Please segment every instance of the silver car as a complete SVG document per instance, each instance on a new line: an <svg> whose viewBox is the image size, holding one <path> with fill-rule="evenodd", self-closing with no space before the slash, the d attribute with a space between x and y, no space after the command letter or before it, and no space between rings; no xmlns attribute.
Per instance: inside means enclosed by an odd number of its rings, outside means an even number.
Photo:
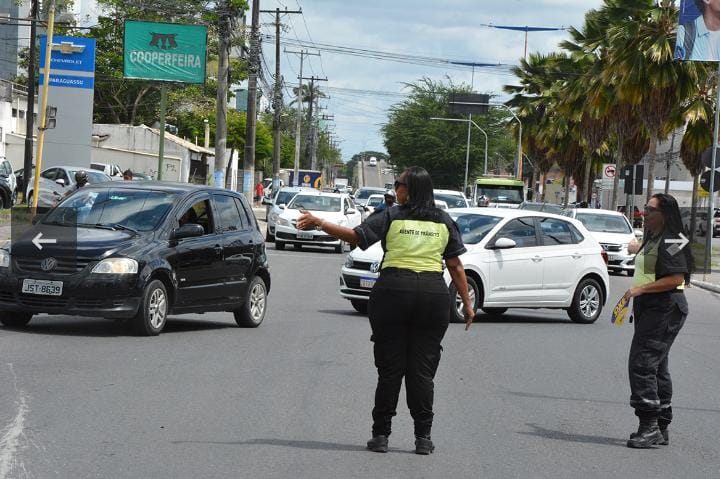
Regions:
<svg viewBox="0 0 720 479"><path fill-rule="evenodd" d="M75 187L75 174L80 170L86 171L89 184L94 184L111 181L113 180L107 174L87 168L75 166L54 166L43 170L40 175L40 193L38 197L38 205L48 207L53 206ZM32 177L28 183L26 191L26 196L31 203L34 195L34 177Z"/></svg>
<svg viewBox="0 0 720 479"><path fill-rule="evenodd" d="M266 219L267 225L266 238L266 242L275 242L275 230L278 216L282 213L283 209L280 208L280 205L287 205L300 191L317 191L307 187L283 187L270 199L264 199L263 202L266 206Z"/></svg>

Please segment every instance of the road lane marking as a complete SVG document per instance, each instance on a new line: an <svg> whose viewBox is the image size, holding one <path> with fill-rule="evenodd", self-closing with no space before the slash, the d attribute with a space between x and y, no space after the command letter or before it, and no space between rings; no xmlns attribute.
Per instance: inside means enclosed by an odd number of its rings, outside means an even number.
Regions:
<svg viewBox="0 0 720 479"><path fill-rule="evenodd" d="M1 436L0 439L0 479L7 479L13 470L18 471L24 470L23 462L17 462L16 456L20 446L21 439L23 435L25 420L29 410L27 398L25 392L17 387L17 378L12 363L8 363L8 366L13 375L16 398L17 411L12 421L0 431Z"/></svg>

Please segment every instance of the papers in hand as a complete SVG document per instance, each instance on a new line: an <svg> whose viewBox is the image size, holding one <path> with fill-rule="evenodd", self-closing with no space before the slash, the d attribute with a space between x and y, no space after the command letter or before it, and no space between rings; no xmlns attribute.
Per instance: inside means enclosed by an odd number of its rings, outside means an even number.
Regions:
<svg viewBox="0 0 720 479"><path fill-rule="evenodd" d="M630 308L629 300L623 295L614 308L612 313L611 322L617 326L623 325L629 316Z"/></svg>

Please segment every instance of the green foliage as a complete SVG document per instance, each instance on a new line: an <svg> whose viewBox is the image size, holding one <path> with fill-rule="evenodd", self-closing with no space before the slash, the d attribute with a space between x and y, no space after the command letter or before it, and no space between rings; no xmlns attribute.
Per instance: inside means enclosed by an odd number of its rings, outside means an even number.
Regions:
<svg viewBox="0 0 720 479"><path fill-rule="evenodd" d="M386 149L399 170L415 165L423 167L429 171L436 187L462 189L466 164L467 123L438 121L429 118L467 118L449 113L449 99L452 92L468 90L425 78L407 85L409 92L408 98L390 109L388 122L383 128ZM512 171L515 147L509 123L512 119L506 111L492 108L487 115L473 117L473 121L485 131L489 138L489 170ZM481 174L484 168L485 137L477 128L472 127L469 166L469 180Z"/></svg>

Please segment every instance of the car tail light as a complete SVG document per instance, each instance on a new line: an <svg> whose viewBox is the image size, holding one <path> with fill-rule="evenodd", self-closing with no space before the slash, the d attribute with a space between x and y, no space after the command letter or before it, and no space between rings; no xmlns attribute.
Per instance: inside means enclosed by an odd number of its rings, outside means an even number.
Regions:
<svg viewBox="0 0 720 479"><path fill-rule="evenodd" d="M606 251L604 250L602 250L601 253L602 258L605 264L607 265L608 263L608 255Z"/></svg>

